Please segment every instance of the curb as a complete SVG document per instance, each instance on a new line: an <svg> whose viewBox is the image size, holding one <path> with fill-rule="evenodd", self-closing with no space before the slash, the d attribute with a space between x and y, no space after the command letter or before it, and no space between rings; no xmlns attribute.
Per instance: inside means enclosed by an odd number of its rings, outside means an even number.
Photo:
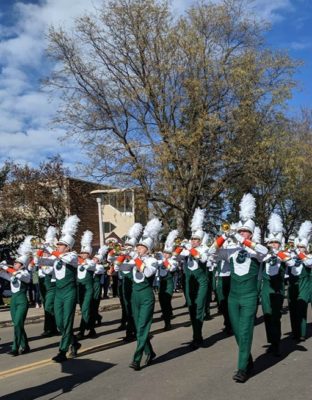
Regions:
<svg viewBox="0 0 312 400"><path fill-rule="evenodd" d="M40 315L26 317L24 324L25 325L33 324L38 323L44 321L44 313ZM110 311L122 308L120 304L111 304L113 305L108 305L99 307L99 312ZM11 320L1 321L0 324L0 328L9 327L13 326L12 320L10 319ZM76 310L75 315L81 315L81 311L80 310ZM6 310L9 311L9 310L10 309Z"/></svg>
<svg viewBox="0 0 312 400"><path fill-rule="evenodd" d="M30 316L32 317L26 317L24 324L25 325L33 324L43 322L44 320L44 314L40 314L42 315ZM100 306L99 308L99 312L111 311L119 309L121 309L121 304L119 303L120 304L115 304ZM0 323L0 328L10 327L14 326L13 325L11 318L10 320L2 321ZM175 293L173 297L174 298L178 298L182 296L182 294L176 293ZM81 315L81 311L80 310L76 310L75 315L77 316ZM158 298L156 298L156 302L158 302ZM5 311L9 311L9 308Z"/></svg>

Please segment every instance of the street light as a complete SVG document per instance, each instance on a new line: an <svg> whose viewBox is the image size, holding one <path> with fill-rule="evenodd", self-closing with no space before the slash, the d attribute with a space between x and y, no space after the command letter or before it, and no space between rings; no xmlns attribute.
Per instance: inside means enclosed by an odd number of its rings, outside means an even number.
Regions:
<svg viewBox="0 0 312 400"><path fill-rule="evenodd" d="M100 247L104 246L104 239L103 224L102 207L102 197L97 197L96 200L98 204L98 209L99 225L100 243Z"/></svg>

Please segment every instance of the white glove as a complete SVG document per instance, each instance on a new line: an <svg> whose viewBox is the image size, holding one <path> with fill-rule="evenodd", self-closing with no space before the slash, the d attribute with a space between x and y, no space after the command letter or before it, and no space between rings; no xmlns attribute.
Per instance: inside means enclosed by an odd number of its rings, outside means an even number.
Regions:
<svg viewBox="0 0 312 400"><path fill-rule="evenodd" d="M233 236L232 236L234 240L241 244L244 242L245 238L238 233L237 231Z"/></svg>
<svg viewBox="0 0 312 400"><path fill-rule="evenodd" d="M102 255L105 255L108 251L109 247L107 245L103 245L99 250L99 251L98 253Z"/></svg>
<svg viewBox="0 0 312 400"><path fill-rule="evenodd" d="M47 243L45 243L43 247L43 250L48 253L51 254L52 254L53 250L53 248Z"/></svg>

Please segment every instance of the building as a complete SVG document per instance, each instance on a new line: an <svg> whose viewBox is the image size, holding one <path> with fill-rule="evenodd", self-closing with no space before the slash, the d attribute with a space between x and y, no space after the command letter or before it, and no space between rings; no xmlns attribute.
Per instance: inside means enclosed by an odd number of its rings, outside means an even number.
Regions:
<svg viewBox="0 0 312 400"><path fill-rule="evenodd" d="M110 237L115 237L121 240L125 239L129 229L135 222L139 222L145 225L148 217L148 211L147 204L141 191L133 188L127 189L109 188L111 189L101 189L93 190L91 193L96 199L98 206L98 219L100 240L100 244L103 244L105 240Z"/></svg>
<svg viewBox="0 0 312 400"><path fill-rule="evenodd" d="M114 236L120 240L126 235L129 228L135 222L147 223L147 206L141 191L137 189L120 189L105 185L74 178L64 177L57 181L36 182L35 186L31 181L15 187L11 184L6 186L9 197L4 197L4 191L0 200L0 204L11 204L11 208L19 222L20 230L15 239L17 244L24 238L25 234L30 234L40 238L44 238L47 227L52 224L60 228L66 216L77 214L80 220L76 237L75 250L80 251L80 241L84 230L91 230L93 234L93 246L96 250L101 244L101 236L103 240L109 236ZM5 246L11 247L14 238L7 236L0 243L4 253ZM10 195L14 188L14 196ZM101 217L101 225L98 224ZM11 200L17 199L15 203Z"/></svg>

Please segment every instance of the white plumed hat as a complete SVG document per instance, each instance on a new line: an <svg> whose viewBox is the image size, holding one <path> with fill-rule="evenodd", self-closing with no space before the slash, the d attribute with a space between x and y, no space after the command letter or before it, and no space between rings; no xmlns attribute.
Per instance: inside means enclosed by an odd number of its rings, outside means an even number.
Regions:
<svg viewBox="0 0 312 400"><path fill-rule="evenodd" d="M50 245L51 246L55 246L56 238L56 236L58 232L57 228L53 226L49 226L46 233L45 238L45 243Z"/></svg>
<svg viewBox="0 0 312 400"><path fill-rule="evenodd" d="M106 253L108 252L108 247L105 245L100 248L99 247L98 253L93 257L95 257L100 261L98 262L102 262Z"/></svg>
<svg viewBox="0 0 312 400"><path fill-rule="evenodd" d="M191 226L192 234L192 238L196 238L202 240L204 236L203 225L205 214L205 209L202 209L198 207L195 211L192 219Z"/></svg>
<svg viewBox="0 0 312 400"><path fill-rule="evenodd" d="M129 245L133 247L137 244L138 239L141 234L143 230L143 227L141 223L134 223L134 225L129 229L127 237L128 237L126 241L125 240L125 245Z"/></svg>
<svg viewBox="0 0 312 400"><path fill-rule="evenodd" d="M260 227L256 226L254 229L253 236L253 242L257 243L261 243L261 231Z"/></svg>
<svg viewBox="0 0 312 400"><path fill-rule="evenodd" d="M69 247L71 248L73 247L75 242L74 237L77 231L79 221L81 220L76 216L78 215L71 215L66 219L62 228L62 235L57 244L64 244Z"/></svg>
<svg viewBox="0 0 312 400"><path fill-rule="evenodd" d="M91 254L92 252L92 245L91 245L93 237L93 233L89 230L86 230L83 234L82 238L81 239L81 253L86 253Z"/></svg>
<svg viewBox="0 0 312 400"><path fill-rule="evenodd" d="M299 229L297 238L295 240L295 245L298 246L303 246L307 248L311 233L312 233L312 225L311 221L306 221L302 223Z"/></svg>
<svg viewBox="0 0 312 400"><path fill-rule="evenodd" d="M272 213L270 216L269 220L268 225L269 234L267 239L265 240L269 243L270 242L279 242L281 245L283 241L283 224L280 215L276 214L277 213Z"/></svg>
<svg viewBox="0 0 312 400"><path fill-rule="evenodd" d="M18 256L15 261L16 262L23 264L26 268L29 262L30 256L31 256L33 251L32 244L32 240L33 236L26 236L24 240L19 247L17 251L18 255Z"/></svg>
<svg viewBox="0 0 312 400"><path fill-rule="evenodd" d="M238 231L242 230L246 230L252 233L253 233L255 228L255 224L253 220L255 216L255 212L256 206L255 198L249 193L243 195L243 197L240 203L240 211L239 213L240 221L238 224Z"/></svg>
<svg viewBox="0 0 312 400"><path fill-rule="evenodd" d="M168 235L166 240L164 248L164 252L171 253L173 252L174 244L175 244L175 240L178 236L179 234L178 230L172 230Z"/></svg>
<svg viewBox="0 0 312 400"><path fill-rule="evenodd" d="M143 236L139 242L138 245L142 245L146 247L149 251L151 251L156 242L158 238L159 233L162 227L162 224L160 220L156 218L153 218L153 219L149 221L145 227L143 232Z"/></svg>

